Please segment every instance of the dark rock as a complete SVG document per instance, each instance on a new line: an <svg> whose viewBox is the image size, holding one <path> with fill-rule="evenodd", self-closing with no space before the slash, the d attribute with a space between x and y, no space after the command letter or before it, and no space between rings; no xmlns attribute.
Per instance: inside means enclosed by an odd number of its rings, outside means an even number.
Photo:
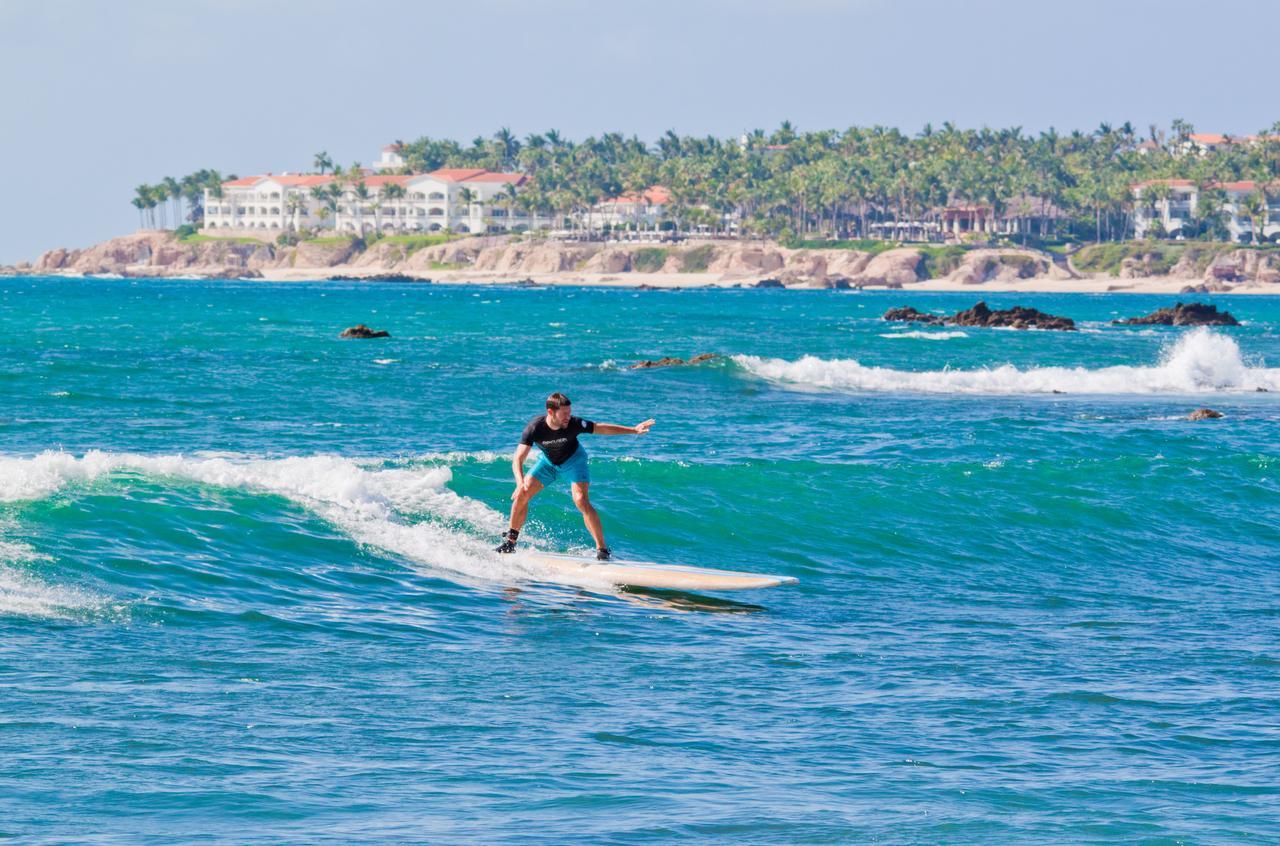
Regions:
<svg viewBox="0 0 1280 846"><path fill-rule="evenodd" d="M1210 292L1208 287L1204 284L1198 285L1188 285L1180 289L1179 293L1184 294L1189 294L1200 293L1202 294Z"/></svg>
<svg viewBox="0 0 1280 846"><path fill-rule="evenodd" d="M430 284L430 280L424 280L402 274L390 273L367 275L335 275L328 277L328 281L386 282L401 283L423 283Z"/></svg>
<svg viewBox="0 0 1280 846"><path fill-rule="evenodd" d="M1215 419L1224 417L1223 413L1207 408L1200 408L1190 413L1186 419L1192 421L1196 421L1208 419Z"/></svg>
<svg viewBox="0 0 1280 846"><path fill-rule="evenodd" d="M360 324L344 330L339 337L345 339L349 338L354 339L389 338L389 332L381 330L375 331L363 324Z"/></svg>
<svg viewBox="0 0 1280 846"><path fill-rule="evenodd" d="M1020 329L1037 328L1064 331L1075 331L1076 327L1072 319L1048 314L1033 308L1017 306L1010 309L993 311L982 301L970 309L958 312L953 316L944 321L950 325L977 327L1000 327Z"/></svg>
<svg viewBox="0 0 1280 846"><path fill-rule="evenodd" d="M920 312L913 307L907 306L889 309L883 316L882 320L889 321L914 322L929 324L941 324L948 318Z"/></svg>
<svg viewBox="0 0 1280 846"><path fill-rule="evenodd" d="M758 281L754 287L759 288L767 288L780 289L786 287L781 280L774 278L766 278Z"/></svg>
<svg viewBox="0 0 1280 846"><path fill-rule="evenodd" d="M943 317L922 313L909 306L889 310L883 315L883 320L915 322L936 325L952 325L972 327L1004 327L1020 329L1038 328L1065 331L1075 331L1076 327L1072 319L1044 313L1032 308L1018 306L1010 309L993 311L982 301L973 307L948 317Z"/></svg>
<svg viewBox="0 0 1280 846"><path fill-rule="evenodd" d="M718 358L718 354L706 353L696 355L687 360L676 357L666 357L656 360L645 360L632 365L630 369L645 369L657 367L671 366L692 365Z"/></svg>
<svg viewBox="0 0 1280 846"><path fill-rule="evenodd" d="M1240 324L1228 311L1219 312L1215 305L1203 303L1185 303L1177 302L1173 308L1163 308L1145 316L1113 321L1114 324L1129 325L1161 325L1184 326L1209 325L1236 326Z"/></svg>
<svg viewBox="0 0 1280 846"><path fill-rule="evenodd" d="M531 278L527 278L515 281L512 284L517 287L531 288L538 287L538 283Z"/></svg>

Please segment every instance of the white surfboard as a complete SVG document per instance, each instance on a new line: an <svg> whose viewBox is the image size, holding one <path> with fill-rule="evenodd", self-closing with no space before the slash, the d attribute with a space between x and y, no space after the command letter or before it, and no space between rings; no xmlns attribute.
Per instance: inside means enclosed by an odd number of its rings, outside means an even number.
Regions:
<svg viewBox="0 0 1280 846"><path fill-rule="evenodd" d="M770 575L660 564L649 562L614 560L603 562L590 558L562 554L531 551L524 554L525 559L555 575L577 580L604 582L621 587L637 587L692 591L723 591L757 589L797 583L798 579L787 576Z"/></svg>

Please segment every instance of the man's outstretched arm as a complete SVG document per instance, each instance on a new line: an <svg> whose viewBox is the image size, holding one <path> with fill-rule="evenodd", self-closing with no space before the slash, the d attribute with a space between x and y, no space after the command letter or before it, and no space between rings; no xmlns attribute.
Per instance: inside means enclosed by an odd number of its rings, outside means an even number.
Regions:
<svg viewBox="0 0 1280 846"><path fill-rule="evenodd" d="M627 434L636 435L642 435L648 432L655 423L655 419L649 419L633 426L625 426L613 424L600 423L596 423L593 432L594 434L605 435L623 435Z"/></svg>

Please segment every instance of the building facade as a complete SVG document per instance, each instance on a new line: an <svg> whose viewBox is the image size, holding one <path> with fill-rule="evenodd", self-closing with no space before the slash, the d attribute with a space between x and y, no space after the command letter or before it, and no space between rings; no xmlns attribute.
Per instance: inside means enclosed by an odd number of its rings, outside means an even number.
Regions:
<svg viewBox="0 0 1280 846"><path fill-rule="evenodd" d="M1136 238L1160 237L1179 238L1190 220L1196 217L1200 209L1202 190L1191 180L1166 179L1149 181L1132 186L1135 203L1134 225ZM1215 183L1209 187L1220 197L1224 224L1231 240L1240 243L1280 242L1280 192L1267 192L1265 187L1250 181Z"/></svg>
<svg viewBox="0 0 1280 846"><path fill-rule="evenodd" d="M466 233L523 231L556 228L556 220L526 211L517 200L519 188L527 177L518 173L496 173L478 169L441 169L428 174L388 175L365 172L358 178L291 174L250 176L223 183L220 197L205 189L203 229L212 233L220 230L297 232L328 229L340 234L453 232Z"/></svg>

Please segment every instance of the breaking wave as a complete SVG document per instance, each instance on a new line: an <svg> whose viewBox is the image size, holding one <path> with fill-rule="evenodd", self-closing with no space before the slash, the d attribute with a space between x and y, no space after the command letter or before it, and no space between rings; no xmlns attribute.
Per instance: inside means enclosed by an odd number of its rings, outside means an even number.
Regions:
<svg viewBox="0 0 1280 846"><path fill-rule="evenodd" d="M79 457L62 451L47 451L33 457L0 457L0 503L44 499L68 487L109 483L114 477L135 475L281 496L326 520L355 542L399 556L426 568L430 574L466 584L504 584L525 580L558 582L605 590L606 584L557 576L521 555L501 556L492 550L493 538L506 527L506 515L475 499L459 495L446 487L453 475L448 465L419 466L418 460L497 459L497 454L442 453L424 456L403 467L326 455L272 459L233 457L196 457L91 451ZM0 614L16 603L41 601L38 584L25 582L0 570Z"/></svg>
<svg viewBox="0 0 1280 846"><path fill-rule="evenodd" d="M1280 369L1248 366L1235 339L1199 327L1181 336L1154 366L1116 366L1093 369L1050 366L1021 369L1013 365L967 370L909 371L866 366L853 359L824 359L808 356L793 361L744 355L734 356L734 361L753 375L783 385L844 391L941 393L954 394L1025 394L1058 392L1088 394L1196 394L1214 392L1252 392L1258 389L1280 391Z"/></svg>

